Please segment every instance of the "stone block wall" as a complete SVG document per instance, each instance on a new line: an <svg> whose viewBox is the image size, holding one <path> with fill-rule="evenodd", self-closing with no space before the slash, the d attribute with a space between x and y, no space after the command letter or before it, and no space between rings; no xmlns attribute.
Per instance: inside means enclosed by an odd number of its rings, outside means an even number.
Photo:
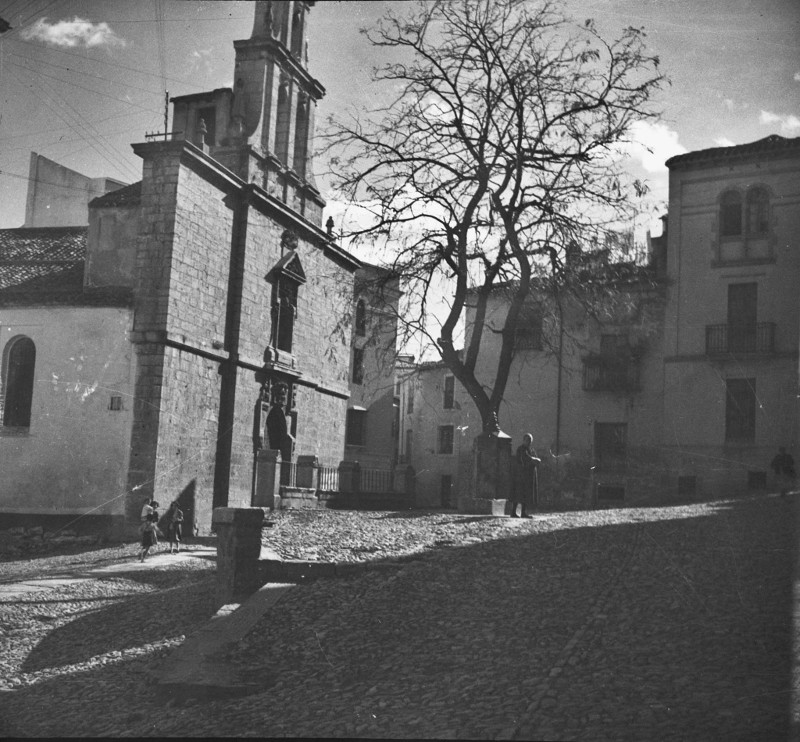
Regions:
<svg viewBox="0 0 800 742"><path fill-rule="evenodd" d="M137 407L130 484L132 489L127 510L130 523L137 521L143 497L151 493L164 505L188 489L195 495L197 523L202 533L210 527L213 505L248 506L251 502L254 464L253 437L254 410L263 378L264 352L270 342L272 287L267 277L282 255L281 237L288 228L298 236L298 253L308 280L300 287L293 343L294 370L301 375L296 385L297 435L295 453L318 455L321 460L337 464L343 454L350 335L340 320L349 310L354 266L327 253L323 236L234 178L193 147L180 141L135 146L145 161L142 191L142 228L138 245L137 300L133 339L138 348Z"/></svg>

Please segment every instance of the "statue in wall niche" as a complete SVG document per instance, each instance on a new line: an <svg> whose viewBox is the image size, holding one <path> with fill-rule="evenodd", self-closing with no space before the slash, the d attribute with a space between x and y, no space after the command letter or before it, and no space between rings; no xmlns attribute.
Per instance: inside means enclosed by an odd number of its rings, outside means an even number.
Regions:
<svg viewBox="0 0 800 742"><path fill-rule="evenodd" d="M285 408L288 396L288 385L280 381L274 389L273 403L266 418L266 430L269 449L280 450L283 461L292 460L294 440L288 431L287 418Z"/></svg>
<svg viewBox="0 0 800 742"><path fill-rule="evenodd" d="M246 108L245 101L244 82L242 78L238 78L235 85L234 97L232 105L229 132L234 137L243 137Z"/></svg>
<svg viewBox="0 0 800 742"><path fill-rule="evenodd" d="M293 231L286 229L281 236L281 247L283 251L289 251L296 250L298 246L298 237Z"/></svg>

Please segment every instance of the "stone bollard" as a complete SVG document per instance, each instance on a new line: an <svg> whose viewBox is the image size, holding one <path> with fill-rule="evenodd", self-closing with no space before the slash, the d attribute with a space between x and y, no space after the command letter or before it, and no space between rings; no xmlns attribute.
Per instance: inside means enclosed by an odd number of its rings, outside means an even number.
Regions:
<svg viewBox="0 0 800 742"><path fill-rule="evenodd" d="M280 483L281 455L278 450L270 449L262 449L256 453L256 468L254 489L252 503L254 507L270 508L276 511L280 506Z"/></svg>
<svg viewBox="0 0 800 742"><path fill-rule="evenodd" d="M349 494L357 494L360 490L360 464L356 461L341 461L339 465L339 492Z"/></svg>
<svg viewBox="0 0 800 742"><path fill-rule="evenodd" d="M318 490L318 469L319 461L317 456L313 455L301 455L297 457L296 472L296 486L300 488Z"/></svg>
<svg viewBox="0 0 800 742"><path fill-rule="evenodd" d="M262 508L233 508L222 507L214 509L212 519L213 527L217 535L217 568L216 607L238 601L260 588L258 564L261 552L261 533L265 514Z"/></svg>

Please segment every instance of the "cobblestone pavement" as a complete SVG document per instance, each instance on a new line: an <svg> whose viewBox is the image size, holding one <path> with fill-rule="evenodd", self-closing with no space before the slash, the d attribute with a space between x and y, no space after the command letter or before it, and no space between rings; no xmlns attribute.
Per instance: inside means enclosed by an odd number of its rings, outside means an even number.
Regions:
<svg viewBox="0 0 800 742"><path fill-rule="evenodd" d="M441 514L282 514L265 538L284 557L342 559L345 552L379 562L412 552L418 557L399 568L375 569L350 579L323 580L295 587L255 628L231 655L265 690L245 698L162 705L154 680L170 649L208 618L212 606L209 571L180 569L128 575L61 587L35 598L0 604L4 693L0 693L0 733L34 736L257 736L639 740L782 740L790 736L793 561L796 541L792 498L759 497L676 507L548 514L525 520Z"/></svg>

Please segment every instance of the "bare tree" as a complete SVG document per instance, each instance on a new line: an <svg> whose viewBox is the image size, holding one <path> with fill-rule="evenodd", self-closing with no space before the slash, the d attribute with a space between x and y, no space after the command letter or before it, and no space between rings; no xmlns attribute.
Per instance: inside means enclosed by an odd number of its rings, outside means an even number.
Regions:
<svg viewBox="0 0 800 742"><path fill-rule="evenodd" d="M372 222L347 236L381 242L392 252L387 265L403 282L407 302L401 318L406 331L430 333L430 286L447 284L448 309L435 342L442 359L470 395L480 413L484 434L499 432L498 410L508 381L517 327L537 276L559 278L568 270L570 245L604 245L607 230L617 228L631 212L634 194L642 195L646 187L637 182L626 183L622 159L631 124L654 117L650 99L663 83L656 57L646 55L643 30L628 27L615 42L603 41L591 20L579 27L565 18L553 4L536 0L455 0L419 4L405 19L389 13L367 37L397 59L374 72L375 78L399 92L393 100L361 120L331 121L326 147L341 196L370 210ZM497 285L511 286L509 310L499 334L503 337L492 384L485 385L474 375L486 324L487 301ZM467 310L468 296L474 298L474 325L462 353L455 346L457 329Z"/></svg>

